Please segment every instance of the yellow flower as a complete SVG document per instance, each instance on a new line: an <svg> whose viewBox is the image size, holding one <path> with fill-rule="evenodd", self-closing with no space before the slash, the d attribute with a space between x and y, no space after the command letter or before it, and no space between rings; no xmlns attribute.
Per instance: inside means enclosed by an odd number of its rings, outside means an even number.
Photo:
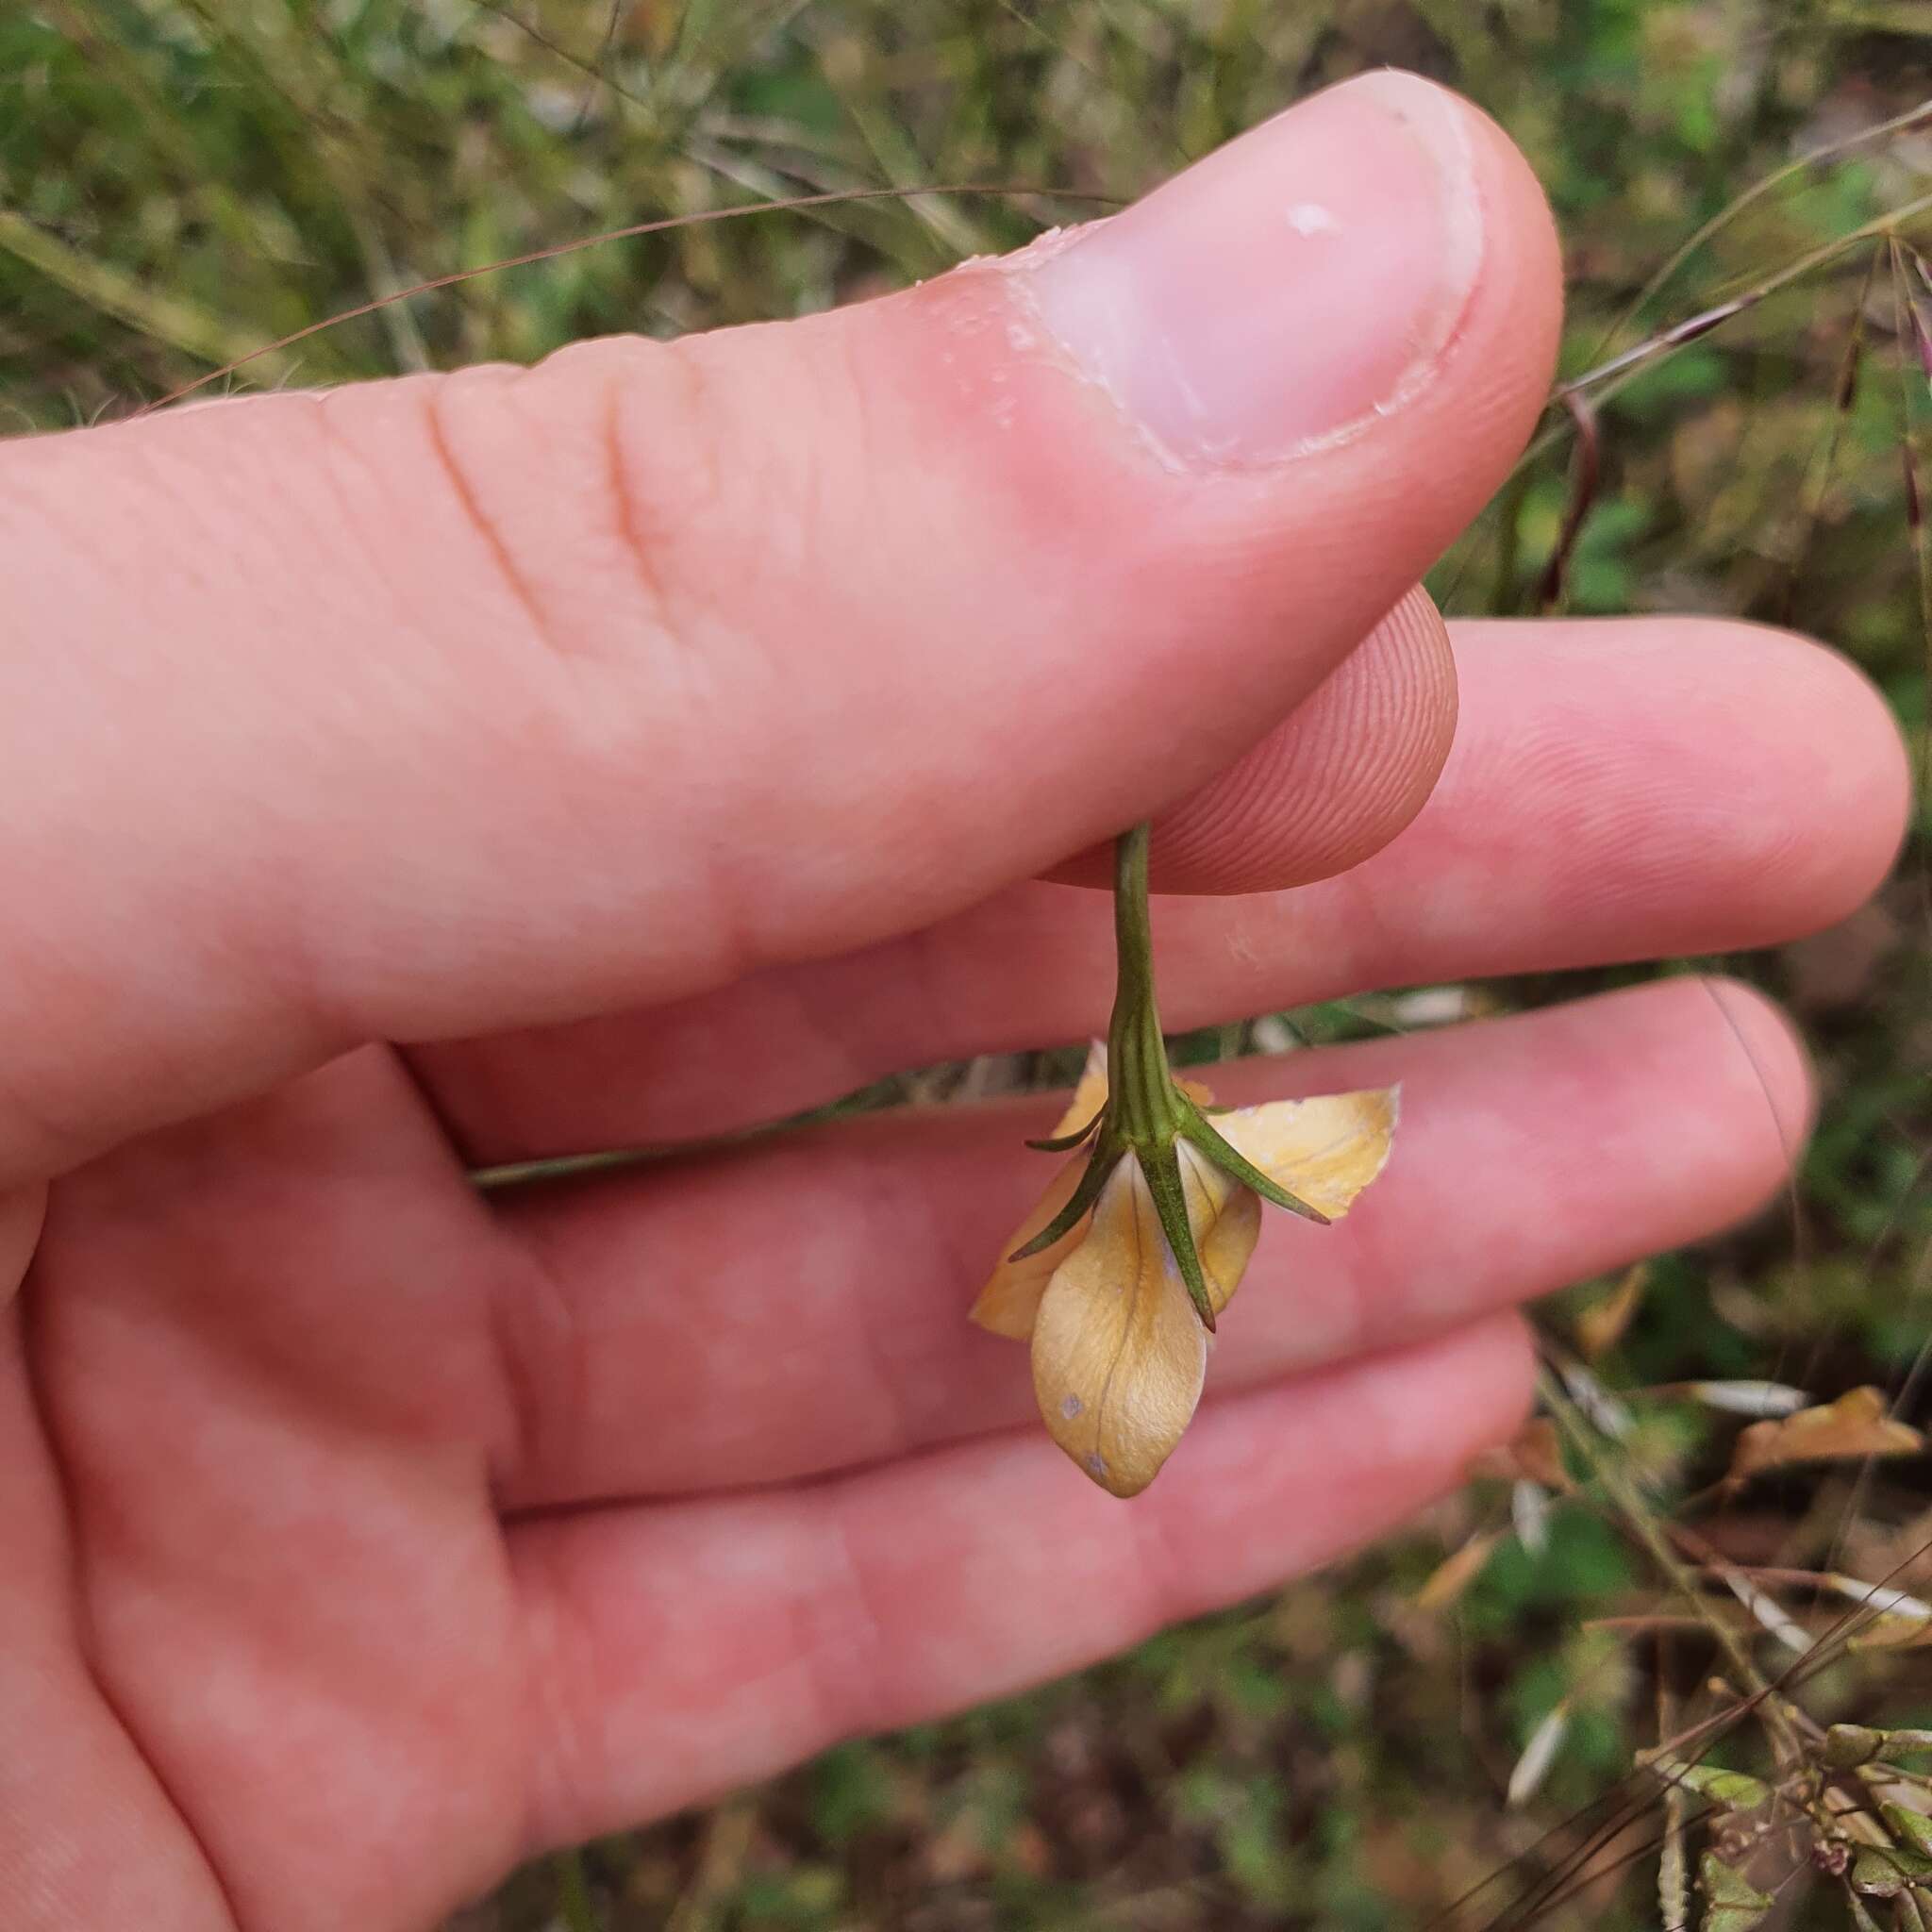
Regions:
<svg viewBox="0 0 1932 1932"><path fill-rule="evenodd" d="M1141 1162L1127 1151L1110 1170L1091 1210L1050 1247L996 1267L972 1310L972 1320L993 1332L1030 1342L1036 1398L1053 1438L1087 1474L1117 1496L1136 1495L1151 1482L1182 1435L1200 1399L1210 1338L1176 1264ZM1398 1091L1389 1089L1269 1104L1213 1115L1213 1128L1261 1173L1328 1219L1340 1218L1386 1163L1397 1114ZM1177 1151L1187 1210L1212 1310L1218 1315L1234 1295L1258 1239L1261 1202L1253 1191L1181 1140ZM1085 1151L1075 1153L1002 1252L1023 1249L1068 1206L1089 1162ZM1091 1122L1108 1099L1106 1049L1097 1041L1056 1137ZM1211 1097L1193 1083L1179 1082L1189 1098L1204 1106Z"/></svg>

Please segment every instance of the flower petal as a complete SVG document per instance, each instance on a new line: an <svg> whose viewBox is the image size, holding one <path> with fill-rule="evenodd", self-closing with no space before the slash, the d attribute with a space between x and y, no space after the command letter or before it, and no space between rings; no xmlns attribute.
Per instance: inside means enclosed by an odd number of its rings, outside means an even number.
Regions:
<svg viewBox="0 0 1932 1932"><path fill-rule="evenodd" d="M1194 1147L1182 1141L1177 1147L1184 1194L1210 1302L1217 1317L1231 1299L1241 1279L1258 1240L1262 1217L1259 1196L1202 1157Z"/></svg>
<svg viewBox="0 0 1932 1932"><path fill-rule="evenodd" d="M1001 1257L970 1311L970 1319L989 1331L1019 1341L1030 1337L1040 1301L1057 1266L1075 1248L1091 1224L1091 1218L1075 1225L1061 1241L1019 1263L1005 1259L1045 1227L1070 1199L1091 1157L1091 1141L1059 1171L1039 1202L1000 1250ZM1047 1139L1058 1138L1087 1125L1107 1102L1108 1092L1107 1042L1091 1041L1088 1058L1070 1102ZM1215 1269L1204 1245L1200 1251L1218 1311L1231 1294L1253 1246L1253 1239L1235 1259L1240 1215L1223 1237L1219 1273L1228 1280L1224 1291L1214 1287ZM1183 1079L1176 1084L1199 1106L1211 1103L1211 1092L1199 1083ZM1198 1242L1204 1241L1204 1221L1193 1220ZM1196 1205L1190 1192L1191 1219Z"/></svg>
<svg viewBox="0 0 1932 1932"><path fill-rule="evenodd" d="M1241 1153L1289 1192L1333 1219L1341 1217L1386 1164L1399 1110L1399 1088L1271 1103L1217 1116L1211 1124Z"/></svg>
<svg viewBox="0 0 1932 1932"><path fill-rule="evenodd" d="M1036 1396L1051 1435L1084 1472L1117 1496L1130 1497L1147 1487L1179 1440L1198 1403L1205 1376L1208 1340L1161 1230L1151 1193L1137 1160L1126 1155L1101 1192L1086 1239L1058 1267L1041 1301L1033 1332L1032 1359Z"/></svg>
<svg viewBox="0 0 1932 1932"><path fill-rule="evenodd" d="M1090 1051L1075 1089L1064 1112L1046 1139L1058 1139L1087 1125L1105 1105L1108 1094L1107 1044L1096 1038L1090 1042Z"/></svg>
<svg viewBox="0 0 1932 1932"><path fill-rule="evenodd" d="M1058 1139L1090 1124L1105 1104L1109 1093L1107 1042L1094 1038L1075 1089L1063 1114L1046 1139ZM1182 1077L1175 1080L1176 1087L1199 1107L1212 1104L1212 1091L1199 1081Z"/></svg>
<svg viewBox="0 0 1932 1932"><path fill-rule="evenodd" d="M1040 1200L1000 1249L1000 1258L969 1312L971 1321L993 1333L1022 1341L1030 1337L1041 1299L1057 1267L1080 1244L1092 1224L1090 1214L1054 1244L1018 1262L1007 1259L1048 1225L1072 1198L1091 1157L1091 1146L1082 1146L1061 1167Z"/></svg>

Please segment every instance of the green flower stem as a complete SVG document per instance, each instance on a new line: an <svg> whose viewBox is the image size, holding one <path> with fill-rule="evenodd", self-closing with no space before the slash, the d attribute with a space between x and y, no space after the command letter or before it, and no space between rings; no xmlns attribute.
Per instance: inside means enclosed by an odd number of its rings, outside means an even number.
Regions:
<svg viewBox="0 0 1932 1932"><path fill-rule="evenodd" d="M1086 1170L1071 1197L1051 1222L1008 1258L1018 1261L1043 1251L1071 1232L1089 1212L1123 1158L1137 1158L1145 1174L1164 1232L1194 1303L1211 1328L1212 1309L1188 1223L1174 1141L1192 1109L1175 1088L1170 1073L1155 998L1148 891L1149 826L1142 823L1117 841L1115 903L1118 965L1117 990L1108 1034L1108 1097L1091 1128L1092 1143ZM1089 1128L1034 1145L1056 1151L1085 1141Z"/></svg>
<svg viewBox="0 0 1932 1932"><path fill-rule="evenodd" d="M1319 1222L1327 1218L1283 1189L1231 1144L1177 1088L1170 1071L1156 999L1148 890L1150 827L1144 822L1120 836L1116 848L1115 908L1118 984L1108 1031L1108 1097L1097 1118L1064 1136L1027 1143L1043 1151L1064 1152L1093 1139L1087 1165L1072 1195L1051 1221L1008 1258L1015 1263L1043 1252L1074 1231L1092 1208L1103 1188L1124 1158L1138 1161L1174 1260L1204 1326L1215 1329L1215 1312L1190 1222L1178 1141L1185 1138L1195 1153L1264 1199Z"/></svg>
<svg viewBox="0 0 1932 1932"><path fill-rule="evenodd" d="M1044 1251L1077 1227L1124 1158L1138 1161L1174 1261L1204 1326L1215 1328L1215 1312L1189 1219L1185 1184L1177 1142L1185 1137L1196 1150L1271 1199L1310 1213L1254 1169L1212 1129L1174 1083L1168 1061L1156 998L1149 904L1149 825L1142 823L1119 837L1116 847L1115 908L1118 985L1108 1030L1108 1098L1097 1120L1053 1141L1029 1143L1050 1151L1065 1151L1093 1138L1088 1164L1072 1196L1049 1224L1009 1257L1016 1262Z"/></svg>
<svg viewBox="0 0 1932 1932"><path fill-rule="evenodd" d="M1189 1221L1175 1140L1194 1110L1174 1087L1165 1050L1155 991L1148 890L1150 827L1144 822L1120 836L1116 848L1115 915L1117 945L1117 990L1108 1042L1112 1138L1139 1159L1172 1254L1201 1320L1212 1331L1216 1318Z"/></svg>
<svg viewBox="0 0 1932 1932"><path fill-rule="evenodd" d="M1120 837L1116 848L1115 917L1117 947L1117 989L1108 1037L1108 1077L1114 1124L1120 1138L1137 1150L1171 1143L1181 1118L1180 1102L1168 1065L1156 998L1148 894L1149 824L1142 823Z"/></svg>

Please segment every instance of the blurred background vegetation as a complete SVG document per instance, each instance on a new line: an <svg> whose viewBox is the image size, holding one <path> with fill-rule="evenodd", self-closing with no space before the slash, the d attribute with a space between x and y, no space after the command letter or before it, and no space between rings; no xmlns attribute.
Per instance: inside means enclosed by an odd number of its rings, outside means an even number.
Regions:
<svg viewBox="0 0 1932 1932"><path fill-rule="evenodd" d="M1790 1213L1622 1284L1579 1284L1543 1322L1570 1381L1560 1467L1546 1435L1396 1541L1339 1573L1161 1639L1124 1660L1000 1707L835 1752L762 1790L531 1869L460 1917L463 1932L602 1927L1330 1927L1915 1924L1909 1857L1896 1885L1847 1885L1801 1813L1823 1787L1814 1749L1757 1720L1689 1744L1787 1783L1787 1798L1706 1784L1673 1800L1633 1756L1751 1686L1716 1625L1767 1675L1798 1663L1790 1693L1813 1722L1932 1723L1925 1652L1847 1646L1854 1598L1796 1568L1928 1589L1932 1492L1922 1459L1837 1460L1716 1491L1740 1424L1684 1383L1772 1376L1825 1400L1870 1383L1915 1420L1932 1269L1924 827L1892 890L1846 926L1767 958L1733 963L1794 1004L1821 1055L1827 1105ZM1932 5L1923 0L13 0L0 10L0 398L21 432L122 415L272 340L417 281L649 218L842 188L993 181L1127 197L1301 93L1369 65L1398 62L1450 81L1495 114L1535 161L1563 225L1572 283L1570 376L1903 209L1896 233L1932 247L1932 117L1860 140L1932 96ZM1652 356L1600 403L1601 482L1561 591L1572 610L1699 609L1792 621L1855 654L1923 744L1927 658L1919 540L1907 512L1910 440L1932 413L1909 305L1932 295L1883 240L1842 249L1714 331ZM323 382L490 357L529 359L588 332L685 330L805 310L903 283L1076 213L1071 200L914 196L614 242L389 308L254 361L235 384ZM1569 502L1570 425L1553 412L1554 438L1437 576L1452 610L1528 610ZM1189 1058L1441 1021L1641 976L1621 973L1365 998L1187 1041ZM1656 1561L1673 1508L1708 1558L1695 1609ZM1053 1055L924 1078L922 1093L1064 1077ZM1744 206L1628 313L1681 243L1748 193ZM1672 1862L1710 1853L1697 1900L1680 1904Z"/></svg>

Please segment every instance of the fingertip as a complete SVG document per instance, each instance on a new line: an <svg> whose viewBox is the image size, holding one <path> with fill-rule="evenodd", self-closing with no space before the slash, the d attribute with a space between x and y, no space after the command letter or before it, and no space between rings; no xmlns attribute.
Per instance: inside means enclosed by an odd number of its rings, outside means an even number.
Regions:
<svg viewBox="0 0 1932 1932"><path fill-rule="evenodd" d="M1156 892L1211 894L1278 891L1345 872L1386 846L1426 804L1456 738L1456 658L1447 628L1427 592L1418 584L1334 670L1307 700L1223 774L1155 818L1150 867ZM1106 886L1113 875L1108 846L1095 846L1046 874L1064 885Z"/></svg>
<svg viewBox="0 0 1932 1932"><path fill-rule="evenodd" d="M1493 242L1455 353L1474 365L1471 387L1489 401L1488 425L1502 449L1520 450L1548 406L1556 374L1563 323L1565 271L1560 235L1548 196L1521 148L1493 118L1464 97L1452 95L1464 118L1477 156L1474 172L1485 204L1485 225Z"/></svg>
<svg viewBox="0 0 1932 1932"><path fill-rule="evenodd" d="M1849 657L1809 637L1782 628L1718 619L1654 620L1608 626L1643 651L1666 650L1685 669L1676 716L1665 721L1706 764L1708 824L1686 836L1708 836L1715 823L1735 853L1727 880L1746 932L1781 941L1805 936L1844 920L1878 890L1896 862L1908 823L1913 781L1905 741L1886 698ZM1710 747L1727 739L1737 748L1723 765Z"/></svg>
<svg viewBox="0 0 1932 1932"><path fill-rule="evenodd" d="M1760 653L1779 658L1779 675L1791 713L1807 721L1813 764L1806 793L1808 828L1794 824L1788 836L1788 850L1768 857L1766 870L1791 869L1810 891L1812 929L1837 924L1876 892L1895 865L1908 827L1913 790L1909 753L1895 715L1883 693L1859 666L1842 653L1803 634L1767 626L1736 626Z"/></svg>
<svg viewBox="0 0 1932 1932"><path fill-rule="evenodd" d="M1515 1436L1527 1422L1535 1406L1538 1356L1534 1331L1527 1318L1513 1307L1452 1332L1443 1341L1459 1348L1473 1396L1459 1412L1466 1424L1465 1459Z"/></svg>
<svg viewBox="0 0 1932 1932"><path fill-rule="evenodd" d="M1203 784L1340 675L1333 697L1362 698L1338 668L1506 475L1546 402L1561 317L1560 257L1547 204L1523 156L1496 125L1457 96L1415 77L1385 73L1331 90L1249 131L1121 213L850 314L848 327L885 392L913 397L925 432L968 482L954 547L965 558L1000 558L1000 587L1049 586L1054 608L1081 614L1050 629L975 600L999 638L971 660L1008 678L1006 781L993 807L1035 835L1058 829L1067 839L1039 865ZM1324 875L1376 849L1421 802L1451 723L1441 630L1410 605L1431 702L1414 710L1424 740L1390 766L1388 793L1301 833L1282 863L1261 849L1231 871L1212 814L1168 825L1169 891L1254 891ZM1452 185L1438 209L1419 180L1408 198L1391 192L1405 127L1419 129ZM1436 232L1480 236L1474 256ZM954 736L965 743L973 719L955 706ZM1415 294L1433 275L1441 303ZM1267 784L1268 758L1243 775Z"/></svg>
<svg viewBox="0 0 1932 1932"><path fill-rule="evenodd" d="M1733 1047L1732 1084L1754 1088L1763 1103L1758 1113L1768 1130L1758 1142L1757 1163L1762 1174L1760 1207L1787 1184L1816 1122L1818 1096L1813 1058L1794 1022L1781 1007L1749 983L1724 975L1707 975L1690 982L1711 1005Z"/></svg>
<svg viewBox="0 0 1932 1932"><path fill-rule="evenodd" d="M1457 666L1446 626L1425 590L1410 591L1300 708L1224 774L1156 822L1153 884L1161 891L1244 893L1286 889L1341 873L1388 845L1421 811L1446 762L1455 734L1457 704Z"/></svg>

